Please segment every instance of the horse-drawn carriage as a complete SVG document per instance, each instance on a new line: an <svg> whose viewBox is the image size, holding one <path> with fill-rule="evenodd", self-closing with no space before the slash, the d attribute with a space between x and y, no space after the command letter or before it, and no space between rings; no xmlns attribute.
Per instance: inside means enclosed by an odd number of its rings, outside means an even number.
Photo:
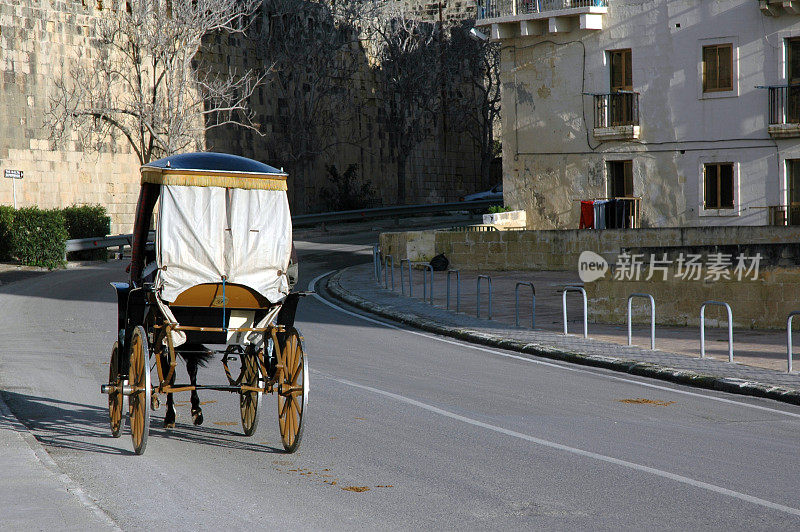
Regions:
<svg viewBox="0 0 800 532"><path fill-rule="evenodd" d="M127 396L131 436L136 454L144 453L150 425L150 410L160 408L160 396L167 395L166 427L175 426L173 392L191 391L194 424L203 423L197 390L206 389L238 393L243 434L250 436L256 430L261 394L277 393L279 427L284 449L293 453L300 443L308 397L308 369L300 333L293 327L298 300L304 293L290 291L290 267L292 251L292 227L287 198L286 174L262 163L239 157L208 152L171 156L142 166L141 190L135 220L129 283L113 283L118 297L118 338L112 350L108 383L100 387L108 396L112 436L119 437L123 421L123 397ZM197 368L216 355L220 354L228 384L202 386L196 383ZM190 384L175 384L177 357L185 358ZM151 222L155 229L154 251L147 248ZM151 381L151 368L155 367L157 380Z"/></svg>

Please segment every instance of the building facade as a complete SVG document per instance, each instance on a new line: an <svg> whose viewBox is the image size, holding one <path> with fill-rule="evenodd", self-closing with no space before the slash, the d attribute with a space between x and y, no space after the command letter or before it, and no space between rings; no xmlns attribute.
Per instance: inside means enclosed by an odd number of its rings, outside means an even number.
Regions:
<svg viewBox="0 0 800 532"><path fill-rule="evenodd" d="M654 0L489 0L479 3L477 27L502 44L504 193L507 206L526 210L529 229L578 228L582 201L628 198L641 227L655 227L800 224L800 84L800 35L800 2L765 0Z"/></svg>

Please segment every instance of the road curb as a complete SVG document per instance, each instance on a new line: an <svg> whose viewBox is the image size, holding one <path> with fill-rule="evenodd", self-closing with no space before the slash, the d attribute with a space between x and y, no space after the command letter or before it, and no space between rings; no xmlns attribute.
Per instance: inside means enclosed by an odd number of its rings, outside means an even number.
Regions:
<svg viewBox="0 0 800 532"><path fill-rule="evenodd" d="M607 356L589 355L537 343L527 343L465 328L456 328L435 323L412 314L400 312L389 307L377 304L352 293L341 286L340 279L345 269L332 275L326 283L327 291L335 298L348 304L379 316L430 332L486 346L510 350L540 357L606 369L701 388L770 399L795 405L800 405L800 390L764 384L759 382L735 378L728 378L677 369L653 363L642 362Z"/></svg>

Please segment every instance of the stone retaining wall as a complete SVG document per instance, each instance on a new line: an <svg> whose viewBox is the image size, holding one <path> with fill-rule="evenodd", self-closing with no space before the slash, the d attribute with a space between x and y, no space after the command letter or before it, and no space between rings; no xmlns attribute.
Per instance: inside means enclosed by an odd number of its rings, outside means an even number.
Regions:
<svg viewBox="0 0 800 532"><path fill-rule="evenodd" d="M468 270L524 270L577 271L579 253L588 250L600 254L610 263L615 263L622 248L693 246L800 242L800 227L744 226L725 227L706 227L639 229L508 231L473 232L469 231L423 231L384 233L380 235L381 249L398 259L409 258L413 261L429 260L434 254L445 253L453 267Z"/></svg>
<svg viewBox="0 0 800 532"><path fill-rule="evenodd" d="M752 328L785 328L787 312L800 309L800 227L741 226L737 227L679 228L626 230L504 231L481 232L425 231L380 234L380 243L383 253L392 255L397 262L405 257L414 261L427 261L436 254L444 253L450 261L450 268L485 271L526 270L577 271L579 253L589 250L599 254L609 262L610 269L603 279L585 284L590 302L590 317L593 321L625 323L627 297L634 292L652 293L656 301L657 324L698 325L701 302L708 300L727 301L732 307L735 327ZM648 282L646 270L639 280L613 280L614 267L621 252L660 258L666 253L672 263L665 276L657 274ZM733 263L728 278L707 279L707 269L703 270L700 280L686 280L680 276L676 264L678 255L699 254L704 265L713 253L729 254ZM733 268L739 254L745 257L762 256L757 278L738 280ZM635 300L636 315L647 320L648 303ZM709 324L714 325L716 318L724 319L724 309L708 309Z"/></svg>

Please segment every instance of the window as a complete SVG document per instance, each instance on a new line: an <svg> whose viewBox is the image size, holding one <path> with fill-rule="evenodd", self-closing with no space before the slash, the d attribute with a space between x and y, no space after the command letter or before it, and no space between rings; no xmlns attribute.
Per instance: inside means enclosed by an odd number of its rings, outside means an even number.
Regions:
<svg viewBox="0 0 800 532"><path fill-rule="evenodd" d="M633 197L633 187L632 164L631 160L623 161L610 161L607 163L608 167L608 196L613 198L626 197Z"/></svg>
<svg viewBox="0 0 800 532"><path fill-rule="evenodd" d="M786 162L788 187L788 210L787 217L789 225L800 225L800 159L788 159Z"/></svg>
<svg viewBox="0 0 800 532"><path fill-rule="evenodd" d="M624 90L628 91L632 91L632 54L631 49L609 51L610 77L610 92L616 92Z"/></svg>
<svg viewBox="0 0 800 532"><path fill-rule="evenodd" d="M703 92L710 92L733 91L733 47L731 43L724 44L719 44L703 46L702 57L702 70Z"/></svg>
<svg viewBox="0 0 800 532"><path fill-rule="evenodd" d="M712 163L704 165L704 209L734 209L734 180L733 163Z"/></svg>
<svg viewBox="0 0 800 532"><path fill-rule="evenodd" d="M786 121L793 124L800 123L800 39L793 38L786 41L787 62L786 67L786 76L788 84L787 95L787 111Z"/></svg>
<svg viewBox="0 0 800 532"><path fill-rule="evenodd" d="M631 92L633 88L632 79L632 54L631 49L608 51L610 68L610 89L611 95L609 99L609 126L629 125L634 123L634 96Z"/></svg>

